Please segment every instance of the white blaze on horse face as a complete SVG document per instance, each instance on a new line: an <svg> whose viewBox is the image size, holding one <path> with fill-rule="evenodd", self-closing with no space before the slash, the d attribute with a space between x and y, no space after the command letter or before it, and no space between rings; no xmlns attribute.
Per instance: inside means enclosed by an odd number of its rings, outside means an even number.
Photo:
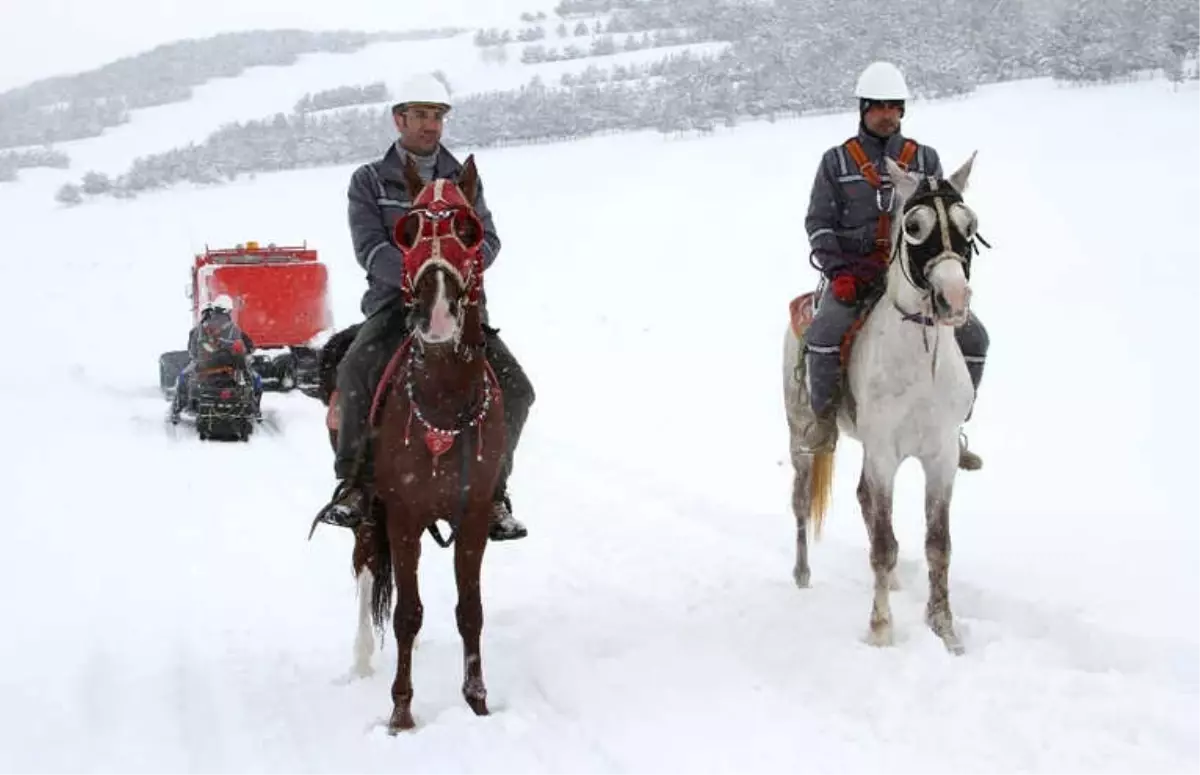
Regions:
<svg viewBox="0 0 1200 775"><path fill-rule="evenodd" d="M966 277L963 265L958 260L943 260L934 266L928 277L932 289L945 300L949 314L939 315L943 322L956 326L965 324L968 318L970 298L972 293Z"/></svg>
<svg viewBox="0 0 1200 775"><path fill-rule="evenodd" d="M445 274L439 270L436 278L437 284L436 293L430 314L429 325L426 340L430 343L440 343L449 341L454 338L457 332L457 318L452 313L446 291Z"/></svg>

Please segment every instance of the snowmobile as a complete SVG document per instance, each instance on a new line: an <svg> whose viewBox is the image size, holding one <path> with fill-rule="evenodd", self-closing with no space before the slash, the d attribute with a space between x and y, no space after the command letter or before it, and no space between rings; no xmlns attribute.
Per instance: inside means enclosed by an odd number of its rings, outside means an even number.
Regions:
<svg viewBox="0 0 1200 775"><path fill-rule="evenodd" d="M318 393L317 369L320 338L331 330L331 317L328 298L328 273L316 250L306 246L278 246L273 243L263 246L253 240L227 249L206 249L194 257L187 294L192 303L192 323L196 324L205 305L223 293L234 300L233 317L239 328L251 336L255 346L249 365L262 379L263 390L285 392L298 388L307 395L316 397ZM165 352L159 358L161 390L170 397L173 393L179 373L190 362L187 350Z"/></svg>

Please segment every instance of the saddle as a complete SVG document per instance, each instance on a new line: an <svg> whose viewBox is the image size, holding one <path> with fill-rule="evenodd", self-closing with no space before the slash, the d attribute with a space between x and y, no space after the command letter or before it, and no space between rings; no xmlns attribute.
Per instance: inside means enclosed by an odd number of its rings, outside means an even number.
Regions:
<svg viewBox="0 0 1200 775"><path fill-rule="evenodd" d="M789 318L793 332L800 341L803 350L805 335L814 318L819 290L807 292L792 299L789 303ZM848 363L851 350L857 335L868 315L881 297L881 293L870 293L858 306L854 321L840 342L842 369L844 375Z"/></svg>
<svg viewBox="0 0 1200 775"><path fill-rule="evenodd" d="M368 429L377 427L381 414L381 410L387 396L396 382L401 365L405 360L411 347L413 335L409 334L390 358L375 390L369 412L367 425ZM330 396L326 416L326 425L329 430L336 431L340 426L339 393L335 388Z"/></svg>
<svg viewBox="0 0 1200 775"><path fill-rule="evenodd" d="M818 287L817 291L807 292L792 299L789 303L789 317L792 330L799 341L800 356L797 362L797 372L794 376L802 385L806 384L803 372L805 368L805 335L814 318L817 300L822 289ZM871 311L882 297L882 292L871 292L858 304L854 320L840 342L840 381L843 386L847 385L849 357L856 338ZM841 399L852 421L856 423L856 404L852 392L844 388Z"/></svg>

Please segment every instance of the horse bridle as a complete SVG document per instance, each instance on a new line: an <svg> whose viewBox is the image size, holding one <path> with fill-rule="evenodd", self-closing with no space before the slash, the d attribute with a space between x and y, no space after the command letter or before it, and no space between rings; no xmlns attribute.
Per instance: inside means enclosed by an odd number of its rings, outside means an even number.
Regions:
<svg viewBox="0 0 1200 775"><path fill-rule="evenodd" d="M902 250L906 259L901 264L901 269L907 281L927 295L933 294L928 277L938 265L949 260L958 261L963 267L965 276L969 279L973 255L980 253L977 241L987 247L991 247L972 227L966 235L952 223L950 213L956 205L966 210L974 220L974 213L967 206L961 194L946 181L926 176L912 197L905 202L898 219L900 236L894 245L892 260L900 259ZM933 225L925 235L915 239L910 232L910 216L922 206L933 213Z"/></svg>

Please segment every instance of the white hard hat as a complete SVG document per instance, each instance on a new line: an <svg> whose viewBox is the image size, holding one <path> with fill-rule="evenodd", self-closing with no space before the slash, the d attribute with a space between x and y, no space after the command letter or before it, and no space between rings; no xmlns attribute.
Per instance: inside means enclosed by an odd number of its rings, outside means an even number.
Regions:
<svg viewBox="0 0 1200 775"><path fill-rule="evenodd" d="M214 298L209 303L205 305L205 310L219 310L227 312L232 312L233 308L233 302L230 296L226 294L221 294Z"/></svg>
<svg viewBox="0 0 1200 775"><path fill-rule="evenodd" d="M880 100L908 100L910 96L903 74L894 64L882 61L876 61L868 65L859 76L855 90L855 96L861 99Z"/></svg>
<svg viewBox="0 0 1200 775"><path fill-rule="evenodd" d="M419 73L409 77L394 87L389 87L389 96L393 103L393 107L411 104L425 104L438 105L449 111L452 105L448 91L444 83L429 73Z"/></svg>

